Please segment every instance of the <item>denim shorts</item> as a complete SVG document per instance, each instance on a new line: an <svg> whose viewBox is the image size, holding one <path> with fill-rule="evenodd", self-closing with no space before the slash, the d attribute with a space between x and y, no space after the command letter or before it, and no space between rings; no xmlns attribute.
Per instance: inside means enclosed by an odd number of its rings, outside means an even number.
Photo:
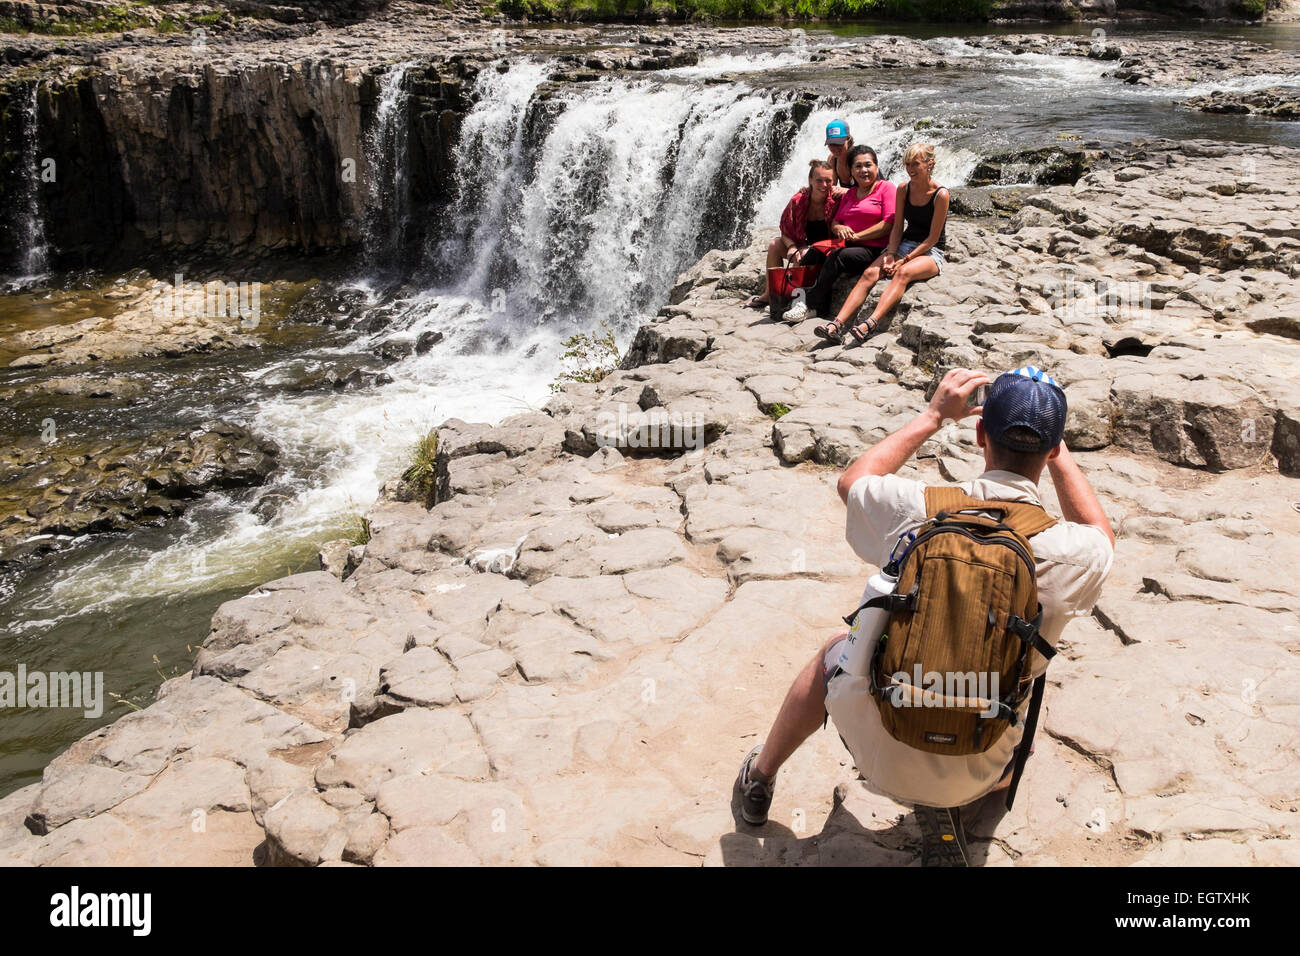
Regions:
<svg viewBox="0 0 1300 956"><path fill-rule="evenodd" d="M936 247L932 247L927 253L936 263L941 275L945 262L944 251ZM899 257L905 256L917 248L920 244L914 241L907 240L901 242L898 248L897 253Z"/></svg>

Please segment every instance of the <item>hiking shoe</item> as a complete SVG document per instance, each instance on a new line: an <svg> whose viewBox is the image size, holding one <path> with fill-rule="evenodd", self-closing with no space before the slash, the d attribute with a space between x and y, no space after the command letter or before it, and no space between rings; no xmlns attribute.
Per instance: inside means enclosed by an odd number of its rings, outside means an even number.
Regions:
<svg viewBox="0 0 1300 956"><path fill-rule="evenodd" d="M762 749L762 745L758 745L751 750L743 761L736 784L741 796L741 813L744 821L757 827L767 823L769 810L772 802L775 786L774 782L763 783L751 778L751 771L755 760Z"/></svg>
<svg viewBox="0 0 1300 956"><path fill-rule="evenodd" d="M784 321L792 323L803 321L807 316L809 311L806 299L806 289L797 289L784 313Z"/></svg>
<svg viewBox="0 0 1300 956"><path fill-rule="evenodd" d="M922 867L969 867L969 856L959 808L935 808L918 806L914 810L923 835L922 854Z"/></svg>

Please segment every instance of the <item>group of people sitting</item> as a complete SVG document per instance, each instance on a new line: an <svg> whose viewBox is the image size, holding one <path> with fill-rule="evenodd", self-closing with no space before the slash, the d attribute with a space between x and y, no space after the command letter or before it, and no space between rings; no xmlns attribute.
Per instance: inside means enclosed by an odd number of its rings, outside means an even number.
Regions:
<svg viewBox="0 0 1300 956"><path fill-rule="evenodd" d="M771 271L784 265L821 265L816 281L787 302L777 301L774 315L784 307L784 318L791 322L804 321L810 312L827 319L834 283L842 276L859 277L834 319L816 327L815 335L839 343L847 333L861 344L874 334L883 317L898 303L908 285L942 273L950 191L934 180L935 150L929 143L914 143L904 153L903 166L909 181L897 184L882 178L876 151L866 145L855 145L844 120L835 120L826 127L829 158L810 161L808 186L800 189L787 204L781 219L781 234L768 246L766 291L748 301L751 308L769 308L775 296ZM869 317L862 324L850 325L873 287L884 278L890 280ZM829 253L813 246L825 240L832 240Z"/></svg>

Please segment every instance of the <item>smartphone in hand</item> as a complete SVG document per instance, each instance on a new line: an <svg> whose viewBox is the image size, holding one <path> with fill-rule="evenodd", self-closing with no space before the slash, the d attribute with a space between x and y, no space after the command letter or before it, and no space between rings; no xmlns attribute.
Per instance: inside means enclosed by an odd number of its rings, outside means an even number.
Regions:
<svg viewBox="0 0 1300 956"><path fill-rule="evenodd" d="M989 385L981 385L967 396L967 406L972 408L982 406L987 399L989 389Z"/></svg>

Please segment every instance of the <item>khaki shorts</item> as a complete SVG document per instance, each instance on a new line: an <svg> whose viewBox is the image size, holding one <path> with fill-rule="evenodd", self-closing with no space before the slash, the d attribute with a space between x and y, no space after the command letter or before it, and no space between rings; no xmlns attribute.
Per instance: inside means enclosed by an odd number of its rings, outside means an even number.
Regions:
<svg viewBox="0 0 1300 956"><path fill-rule="evenodd" d="M829 690L830 683L841 671L838 663L847 643L847 635L831 646L824 656L822 664L822 674L824 689ZM1008 763L1003 773L1004 777L1014 769L1015 757L1014 751L1012 758ZM840 738L847 750L848 746L841 734ZM825 727L830 718L828 710ZM1031 757L1034 751L1031 743L1030 753Z"/></svg>

